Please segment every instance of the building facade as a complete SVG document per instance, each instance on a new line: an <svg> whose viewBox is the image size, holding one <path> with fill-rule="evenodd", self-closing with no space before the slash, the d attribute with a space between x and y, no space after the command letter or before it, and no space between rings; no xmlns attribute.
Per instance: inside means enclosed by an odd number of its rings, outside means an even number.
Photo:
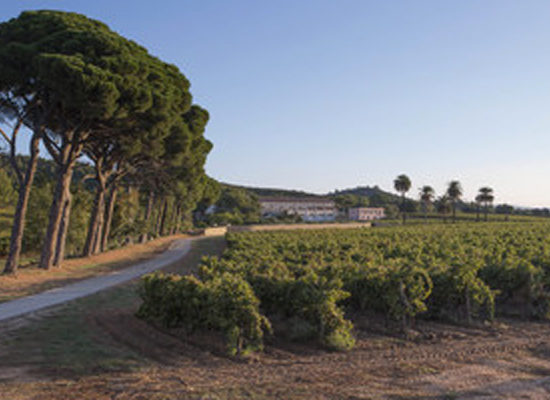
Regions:
<svg viewBox="0 0 550 400"><path fill-rule="evenodd" d="M324 198L302 198L280 197L264 197L259 199L262 216L266 217L275 216L280 216L285 214L292 215L297 215L301 217L303 221L313 222L330 221L334 220L337 215L337 210L333 200Z"/></svg>
<svg viewBox="0 0 550 400"><path fill-rule="evenodd" d="M354 207L348 209L348 219L356 221L368 221L373 220L380 219L385 217L384 208L380 207L379 208L371 207Z"/></svg>

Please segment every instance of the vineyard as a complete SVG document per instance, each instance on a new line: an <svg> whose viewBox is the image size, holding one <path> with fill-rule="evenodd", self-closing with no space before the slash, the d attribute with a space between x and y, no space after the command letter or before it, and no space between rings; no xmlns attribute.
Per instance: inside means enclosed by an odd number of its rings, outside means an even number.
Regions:
<svg viewBox="0 0 550 400"><path fill-rule="evenodd" d="M550 223L527 224L509 223L410 226L369 229L236 233L227 235L228 247L221 258L205 258L197 277L155 274L145 277L139 287L143 303L137 315L168 327L179 327L189 332L196 330L214 330L225 334L229 351L233 354L261 349L265 335L272 335L294 341L315 341L330 349L349 350L355 345L353 319L359 315L381 317L405 332L423 319L433 319L468 324L490 321L499 313L525 318L547 318L550 314Z"/></svg>

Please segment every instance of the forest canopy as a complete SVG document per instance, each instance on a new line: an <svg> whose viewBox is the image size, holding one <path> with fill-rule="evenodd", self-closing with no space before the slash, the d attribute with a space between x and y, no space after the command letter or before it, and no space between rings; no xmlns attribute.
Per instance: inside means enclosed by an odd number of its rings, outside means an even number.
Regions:
<svg viewBox="0 0 550 400"><path fill-rule="evenodd" d="M41 246L40 267L46 269L60 265L67 251L89 255L104 251L117 244L121 237L142 240L181 231L191 221L191 213L202 199L207 181L203 165L213 145L203 136L210 116L206 109L193 104L189 80L178 68L151 55L145 48L113 31L106 24L76 13L43 10L26 12L0 25L0 113L6 175L2 179L10 179L14 193L2 192L2 201L12 201L15 210L5 272L16 272L23 245ZM47 151L49 174L37 176L43 147ZM24 158L17 151L21 142L30 146ZM31 232L24 230L28 215L31 219ZM74 173L78 168L88 170L84 177ZM79 167L81 160L89 160L89 165ZM69 239L70 249L65 248Z"/></svg>

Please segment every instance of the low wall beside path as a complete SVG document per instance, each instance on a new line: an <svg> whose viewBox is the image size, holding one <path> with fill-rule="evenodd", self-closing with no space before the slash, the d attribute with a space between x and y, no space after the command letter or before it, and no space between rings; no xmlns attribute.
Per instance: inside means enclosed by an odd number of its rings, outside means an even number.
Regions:
<svg viewBox="0 0 550 400"><path fill-rule="evenodd" d="M220 227L212 227L206 228L202 231L202 235L207 236L221 236L225 235L228 231L228 227L224 226Z"/></svg>
<svg viewBox="0 0 550 400"><path fill-rule="evenodd" d="M368 228L372 226L371 222L350 222L348 223L307 223L285 224L248 225L236 226L232 226L210 227L194 231L193 235L200 235L208 237L213 236L222 236L229 232L242 232L265 231L296 230L307 230L330 229L345 229Z"/></svg>
<svg viewBox="0 0 550 400"><path fill-rule="evenodd" d="M366 228L371 227L371 222L351 222L349 223L317 223L279 224L259 225L237 226L231 226L227 227L227 232L239 232L262 231L294 230L306 230L329 229L343 229Z"/></svg>

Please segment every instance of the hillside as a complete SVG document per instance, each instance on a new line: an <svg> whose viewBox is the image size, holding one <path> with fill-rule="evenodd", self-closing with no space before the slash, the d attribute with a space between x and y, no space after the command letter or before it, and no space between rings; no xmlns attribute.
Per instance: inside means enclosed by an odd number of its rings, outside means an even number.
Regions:
<svg viewBox="0 0 550 400"><path fill-rule="evenodd" d="M400 202L400 197L395 194L382 190L376 185L372 187L368 186L359 186L355 188L349 188L332 192L325 194L316 194L303 191L269 188L254 187L222 183L222 186L244 190L259 197L290 197L305 198L336 197L344 195L350 195L360 197L368 198L368 203L374 206L380 206Z"/></svg>
<svg viewBox="0 0 550 400"><path fill-rule="evenodd" d="M259 197L293 197L304 198L323 197L324 195L315 194L302 191L271 188L250 187L250 186L235 185L226 183L222 183L221 185L226 187L244 190L255 195Z"/></svg>
<svg viewBox="0 0 550 400"><path fill-rule="evenodd" d="M350 188L341 190L337 190L329 195L335 196L342 195L351 195L363 197L367 197L369 199L369 203L374 206L379 205L384 205L393 203L397 203L400 201L400 197L398 195L385 191L381 189L376 185L372 187L368 186L359 186L354 188Z"/></svg>

